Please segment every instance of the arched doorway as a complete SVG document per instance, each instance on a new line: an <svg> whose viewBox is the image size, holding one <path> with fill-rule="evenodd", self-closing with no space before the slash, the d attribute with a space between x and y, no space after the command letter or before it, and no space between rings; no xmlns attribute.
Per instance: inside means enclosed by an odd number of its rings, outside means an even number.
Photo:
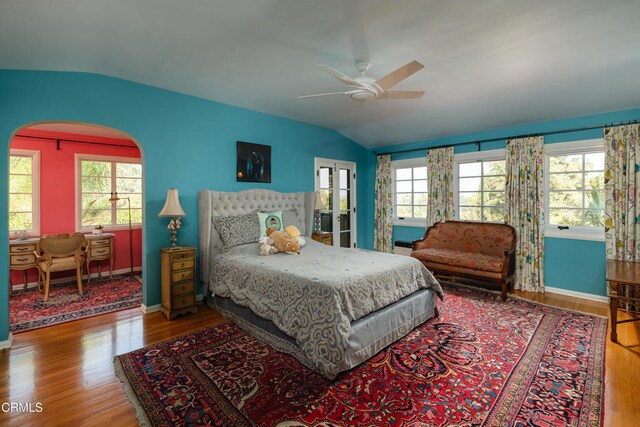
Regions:
<svg viewBox="0 0 640 427"><path fill-rule="evenodd" d="M139 305L142 301L142 230L144 214L144 162L142 149L134 137L117 129L88 123L64 122L31 123L15 130L9 145L9 218L10 298L9 303L10 331L17 332ZM49 297L45 302L37 290L38 276L31 250L41 235L80 232L87 236L86 264L83 273L84 291L82 297L77 288L67 289L69 275L75 277L73 270L52 274ZM16 321L15 312L12 305L32 307L32 313Z"/></svg>

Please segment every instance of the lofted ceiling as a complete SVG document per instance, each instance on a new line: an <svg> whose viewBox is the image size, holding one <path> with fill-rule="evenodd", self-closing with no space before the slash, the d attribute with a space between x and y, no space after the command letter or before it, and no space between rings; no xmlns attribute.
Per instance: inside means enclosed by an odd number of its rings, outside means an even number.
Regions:
<svg viewBox="0 0 640 427"><path fill-rule="evenodd" d="M533 1L499 0L198 0L0 0L0 68L95 72L331 128L369 148L527 123L640 107L640 0L539 0ZM371 61L370 76L379 77L415 59L426 67L393 88L399 90L426 90L426 95L420 100L376 100L357 110L341 95L299 100L298 95L344 90L344 86L314 65L325 64L356 77L355 61Z"/></svg>

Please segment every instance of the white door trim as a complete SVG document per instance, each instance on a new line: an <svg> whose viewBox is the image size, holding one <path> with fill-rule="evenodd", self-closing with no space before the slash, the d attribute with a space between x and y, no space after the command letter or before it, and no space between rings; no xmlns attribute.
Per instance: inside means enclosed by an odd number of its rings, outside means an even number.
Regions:
<svg viewBox="0 0 640 427"><path fill-rule="evenodd" d="M356 192L357 184L356 164L355 162L315 157L314 160L314 190L319 191L320 184L318 171L320 167L329 167L334 169L334 173L340 168L348 169L352 170L350 196L351 216L350 220L351 238L351 247L357 247L357 208L356 204L357 198ZM333 240L334 246L340 246L340 234L339 213L334 208L333 223ZM339 206L339 192L333 191L334 206ZM339 187L339 174L334 174L334 189L337 181L338 189Z"/></svg>

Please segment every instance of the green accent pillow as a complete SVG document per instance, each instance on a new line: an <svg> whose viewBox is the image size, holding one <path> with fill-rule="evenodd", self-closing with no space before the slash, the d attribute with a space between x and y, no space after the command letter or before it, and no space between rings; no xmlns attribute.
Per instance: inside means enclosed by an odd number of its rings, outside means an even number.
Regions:
<svg viewBox="0 0 640 427"><path fill-rule="evenodd" d="M278 231L283 231L282 211L276 211L272 212L257 212L260 231L260 237L265 237L267 228L274 228Z"/></svg>

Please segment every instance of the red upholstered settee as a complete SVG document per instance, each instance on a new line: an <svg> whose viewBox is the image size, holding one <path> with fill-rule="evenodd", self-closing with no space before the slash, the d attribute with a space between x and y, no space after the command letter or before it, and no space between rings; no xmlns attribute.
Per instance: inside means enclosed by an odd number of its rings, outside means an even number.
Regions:
<svg viewBox="0 0 640 427"><path fill-rule="evenodd" d="M515 276L515 258L516 230L508 224L462 221L445 221L428 228L423 239L413 241L411 256L419 260L438 277L445 278L461 277L501 284L502 300L506 299L507 290Z"/></svg>

